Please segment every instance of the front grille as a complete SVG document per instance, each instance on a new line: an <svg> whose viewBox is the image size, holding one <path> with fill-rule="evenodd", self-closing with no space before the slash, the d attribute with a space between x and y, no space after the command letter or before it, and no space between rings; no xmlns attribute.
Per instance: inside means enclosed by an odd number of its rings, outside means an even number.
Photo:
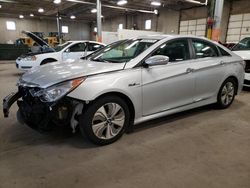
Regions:
<svg viewBox="0 0 250 188"><path fill-rule="evenodd" d="M250 73L250 60L245 60L246 65L245 70L246 73Z"/></svg>

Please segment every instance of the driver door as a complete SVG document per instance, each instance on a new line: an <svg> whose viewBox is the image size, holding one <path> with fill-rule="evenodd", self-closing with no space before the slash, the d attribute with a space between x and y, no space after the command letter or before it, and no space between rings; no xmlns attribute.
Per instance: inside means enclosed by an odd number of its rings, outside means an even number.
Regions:
<svg viewBox="0 0 250 188"><path fill-rule="evenodd" d="M190 58L190 50L189 45L187 39L179 39L177 40L173 40L162 45L150 56L159 55L164 55L169 57L169 63L165 65L160 65L150 66L147 68L142 68L142 85L143 107L143 115L145 116L180 107L193 103L193 98L195 87L194 77L190 68L192 64L192 60Z"/></svg>

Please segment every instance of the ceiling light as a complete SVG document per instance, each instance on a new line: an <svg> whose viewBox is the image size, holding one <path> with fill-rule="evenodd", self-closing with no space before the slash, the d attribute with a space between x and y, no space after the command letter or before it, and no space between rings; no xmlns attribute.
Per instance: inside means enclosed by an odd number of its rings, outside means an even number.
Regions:
<svg viewBox="0 0 250 188"><path fill-rule="evenodd" d="M19 18L22 19L25 17L23 15L19 15Z"/></svg>
<svg viewBox="0 0 250 188"><path fill-rule="evenodd" d="M127 4L127 0L119 0L117 3L117 5L123 5Z"/></svg>
<svg viewBox="0 0 250 188"><path fill-rule="evenodd" d="M60 4L61 2L61 0L54 0L53 3L56 4Z"/></svg>
<svg viewBox="0 0 250 188"><path fill-rule="evenodd" d="M101 15L101 19L102 18L105 16Z"/></svg>
<svg viewBox="0 0 250 188"><path fill-rule="evenodd" d="M96 13L97 11L97 9L93 9L92 8L91 13Z"/></svg>
<svg viewBox="0 0 250 188"><path fill-rule="evenodd" d="M0 8L2 8L2 5L0 5Z"/></svg>
<svg viewBox="0 0 250 188"><path fill-rule="evenodd" d="M161 2L157 1L153 1L152 0L151 5L156 6L161 6Z"/></svg>
<svg viewBox="0 0 250 188"><path fill-rule="evenodd" d="M158 14L158 10L156 8L154 11L154 14L158 15L156 14Z"/></svg>
<svg viewBox="0 0 250 188"><path fill-rule="evenodd" d="M71 19L75 19L77 17L73 15L70 16Z"/></svg>
<svg viewBox="0 0 250 188"><path fill-rule="evenodd" d="M43 13L44 11L44 9L43 8L39 8L38 11L39 13Z"/></svg>
<svg viewBox="0 0 250 188"><path fill-rule="evenodd" d="M34 14L30 14L30 17L34 17Z"/></svg>

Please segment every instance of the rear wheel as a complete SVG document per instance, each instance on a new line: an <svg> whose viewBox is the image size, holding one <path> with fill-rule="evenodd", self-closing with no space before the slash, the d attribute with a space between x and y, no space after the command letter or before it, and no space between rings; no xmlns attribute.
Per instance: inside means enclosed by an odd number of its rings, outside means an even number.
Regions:
<svg viewBox="0 0 250 188"><path fill-rule="evenodd" d="M222 109L228 108L232 103L234 100L237 90L237 85L234 79L230 78L223 83L220 89L217 99L217 106Z"/></svg>
<svg viewBox="0 0 250 188"><path fill-rule="evenodd" d="M130 116L128 107L126 103L119 97L115 96L106 96L95 101L89 105L80 118L80 130L87 138L89 140L95 144L100 145L105 145L113 143L121 137L125 131L129 124L129 116Z"/></svg>

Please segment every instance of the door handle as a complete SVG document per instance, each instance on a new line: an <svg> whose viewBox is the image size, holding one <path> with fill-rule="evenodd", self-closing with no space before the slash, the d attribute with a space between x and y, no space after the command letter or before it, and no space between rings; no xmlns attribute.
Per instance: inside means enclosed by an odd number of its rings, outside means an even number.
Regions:
<svg viewBox="0 0 250 188"><path fill-rule="evenodd" d="M191 68L187 68L186 71L186 73L191 73L195 70Z"/></svg>

